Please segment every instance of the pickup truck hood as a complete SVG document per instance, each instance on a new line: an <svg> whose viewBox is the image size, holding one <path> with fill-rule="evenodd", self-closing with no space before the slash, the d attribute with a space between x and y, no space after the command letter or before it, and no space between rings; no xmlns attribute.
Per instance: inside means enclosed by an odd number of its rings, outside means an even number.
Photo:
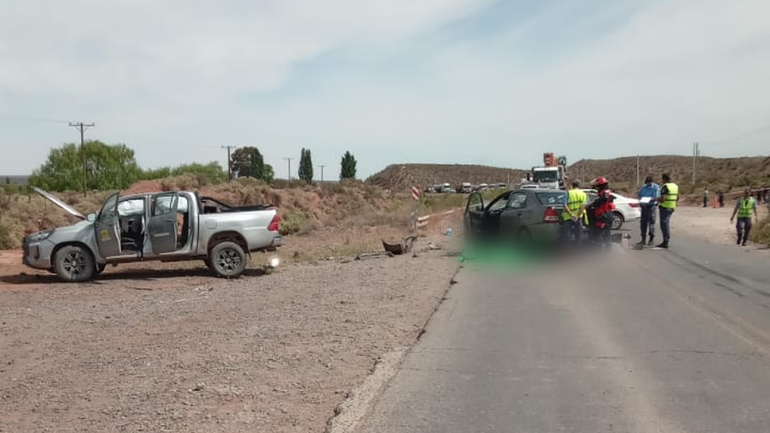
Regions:
<svg viewBox="0 0 770 433"><path fill-rule="evenodd" d="M37 193L47 199L73 216L86 221L86 217L82 214L63 201L49 193L40 189L36 187L31 188Z"/></svg>

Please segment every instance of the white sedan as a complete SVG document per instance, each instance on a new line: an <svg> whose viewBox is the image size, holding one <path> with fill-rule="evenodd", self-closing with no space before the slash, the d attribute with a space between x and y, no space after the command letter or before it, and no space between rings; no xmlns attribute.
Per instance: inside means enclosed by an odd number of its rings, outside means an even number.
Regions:
<svg viewBox="0 0 770 433"><path fill-rule="evenodd" d="M640 203L638 199L626 197L616 193L611 192L616 209L614 213L615 217L612 223L612 230L619 230L625 222L637 220L641 218L641 210ZM596 190L584 190L588 196L587 203L591 203L596 197Z"/></svg>

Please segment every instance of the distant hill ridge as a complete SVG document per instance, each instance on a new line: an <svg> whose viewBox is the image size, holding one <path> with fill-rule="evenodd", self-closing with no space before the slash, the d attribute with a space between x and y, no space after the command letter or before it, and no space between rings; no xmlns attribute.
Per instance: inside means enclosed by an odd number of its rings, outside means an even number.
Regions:
<svg viewBox="0 0 770 433"><path fill-rule="evenodd" d="M430 185L449 183L455 186L465 182L474 184L487 183L518 183L522 177L526 175L525 170L485 166L481 165L447 164L393 164L368 178L366 182L380 187L396 191L406 190L413 185L423 189Z"/></svg>
<svg viewBox="0 0 770 433"><path fill-rule="evenodd" d="M703 156L698 158L696 172L696 186L692 186L692 157L679 155L655 155L651 156L639 156L639 175L641 182L647 174L653 175L658 182L662 173L669 173L682 188L684 193L689 193L707 188L714 191L721 189L725 191L748 186L770 185L770 156L760 157L717 158ZM422 188L430 185L446 183L456 185L466 181L475 184L486 183L510 182L514 184L526 177L527 170L476 165L454 164L393 164L368 178L368 183L392 190L407 190L412 184ZM583 159L569 166L567 171L570 177L580 179L585 184L600 175L607 177L617 190L635 190L637 183L637 156L603 160Z"/></svg>
<svg viewBox="0 0 770 433"><path fill-rule="evenodd" d="M696 182L694 188L692 183L693 167L693 160L691 156L671 155L657 155L653 156L639 156L639 181L642 183L647 174L652 175L659 183L662 173L669 173L674 181L687 193L707 188L713 191L720 190L727 191L748 186L760 186L770 184L770 157L750 157L728 158L698 157L696 168ZM637 186L637 156L602 160L581 160L568 167L568 172L573 178L577 178L586 183L598 176L606 176L613 184L630 188Z"/></svg>

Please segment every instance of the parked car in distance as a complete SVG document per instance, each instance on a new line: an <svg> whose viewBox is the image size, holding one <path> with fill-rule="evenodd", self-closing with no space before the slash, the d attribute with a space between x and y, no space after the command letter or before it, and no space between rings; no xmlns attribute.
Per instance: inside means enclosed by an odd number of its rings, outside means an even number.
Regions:
<svg viewBox="0 0 770 433"><path fill-rule="evenodd" d="M472 192L473 188L471 184L467 182L463 182L457 189L457 193L463 193L467 194Z"/></svg>
<svg viewBox="0 0 770 433"><path fill-rule="evenodd" d="M619 230L625 222L635 221L641 218L641 209L639 199L631 198L612 192L611 193L616 209L614 213L614 218L612 224L612 230ZM584 189L587 195L587 203L590 203L597 198L597 191L590 189Z"/></svg>
<svg viewBox="0 0 770 433"><path fill-rule="evenodd" d="M471 193L468 199L464 215L464 222L466 234L472 239L481 238L500 238L525 243L537 242L549 244L558 242L560 235L559 218L567 198L567 193L561 190L543 189L515 189L503 192L489 203L485 203L481 194L477 192Z"/></svg>
<svg viewBox="0 0 770 433"><path fill-rule="evenodd" d="M184 191L139 194L124 196L114 193L107 198L98 214L85 216L64 202L44 191L34 188L36 192L45 197L81 221L73 225L31 234L23 239L23 263L32 268L54 271L62 280L76 282L89 280L103 271L107 265L153 260L162 261L202 260L218 277L237 278L242 274L248 262L248 253L256 251L272 251L282 244L277 211L269 205L235 207L210 197L200 197L197 193Z"/></svg>

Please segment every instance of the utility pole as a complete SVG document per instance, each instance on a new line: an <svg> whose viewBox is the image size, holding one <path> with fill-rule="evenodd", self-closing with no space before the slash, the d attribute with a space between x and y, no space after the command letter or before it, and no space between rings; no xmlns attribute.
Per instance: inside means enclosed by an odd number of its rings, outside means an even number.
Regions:
<svg viewBox="0 0 770 433"><path fill-rule="evenodd" d="M288 181L291 181L291 161L296 158L291 158L287 157L283 159L288 162Z"/></svg>
<svg viewBox="0 0 770 433"><path fill-rule="evenodd" d="M640 160L639 155L637 155L636 160L636 185L638 186L640 183Z"/></svg>
<svg viewBox="0 0 770 433"><path fill-rule="evenodd" d="M321 183L323 183L324 179L324 169L325 165L319 165L319 166L321 170Z"/></svg>
<svg viewBox="0 0 770 433"><path fill-rule="evenodd" d="M87 177L86 156L84 146L84 131L90 127L94 127L95 123L85 124L82 122L74 123L70 122L68 126L77 128L80 132L81 143L80 146L80 150L82 162L82 171L83 193L85 197L87 194Z"/></svg>
<svg viewBox="0 0 770 433"><path fill-rule="evenodd" d="M697 142L696 141L693 145L693 155L692 182L694 188L696 181L697 159L700 156L699 143Z"/></svg>
<svg viewBox="0 0 770 433"><path fill-rule="evenodd" d="M227 154L228 176L228 181L232 181L232 169L231 150L237 149L237 146L225 145L224 145L220 147L227 150Z"/></svg>

